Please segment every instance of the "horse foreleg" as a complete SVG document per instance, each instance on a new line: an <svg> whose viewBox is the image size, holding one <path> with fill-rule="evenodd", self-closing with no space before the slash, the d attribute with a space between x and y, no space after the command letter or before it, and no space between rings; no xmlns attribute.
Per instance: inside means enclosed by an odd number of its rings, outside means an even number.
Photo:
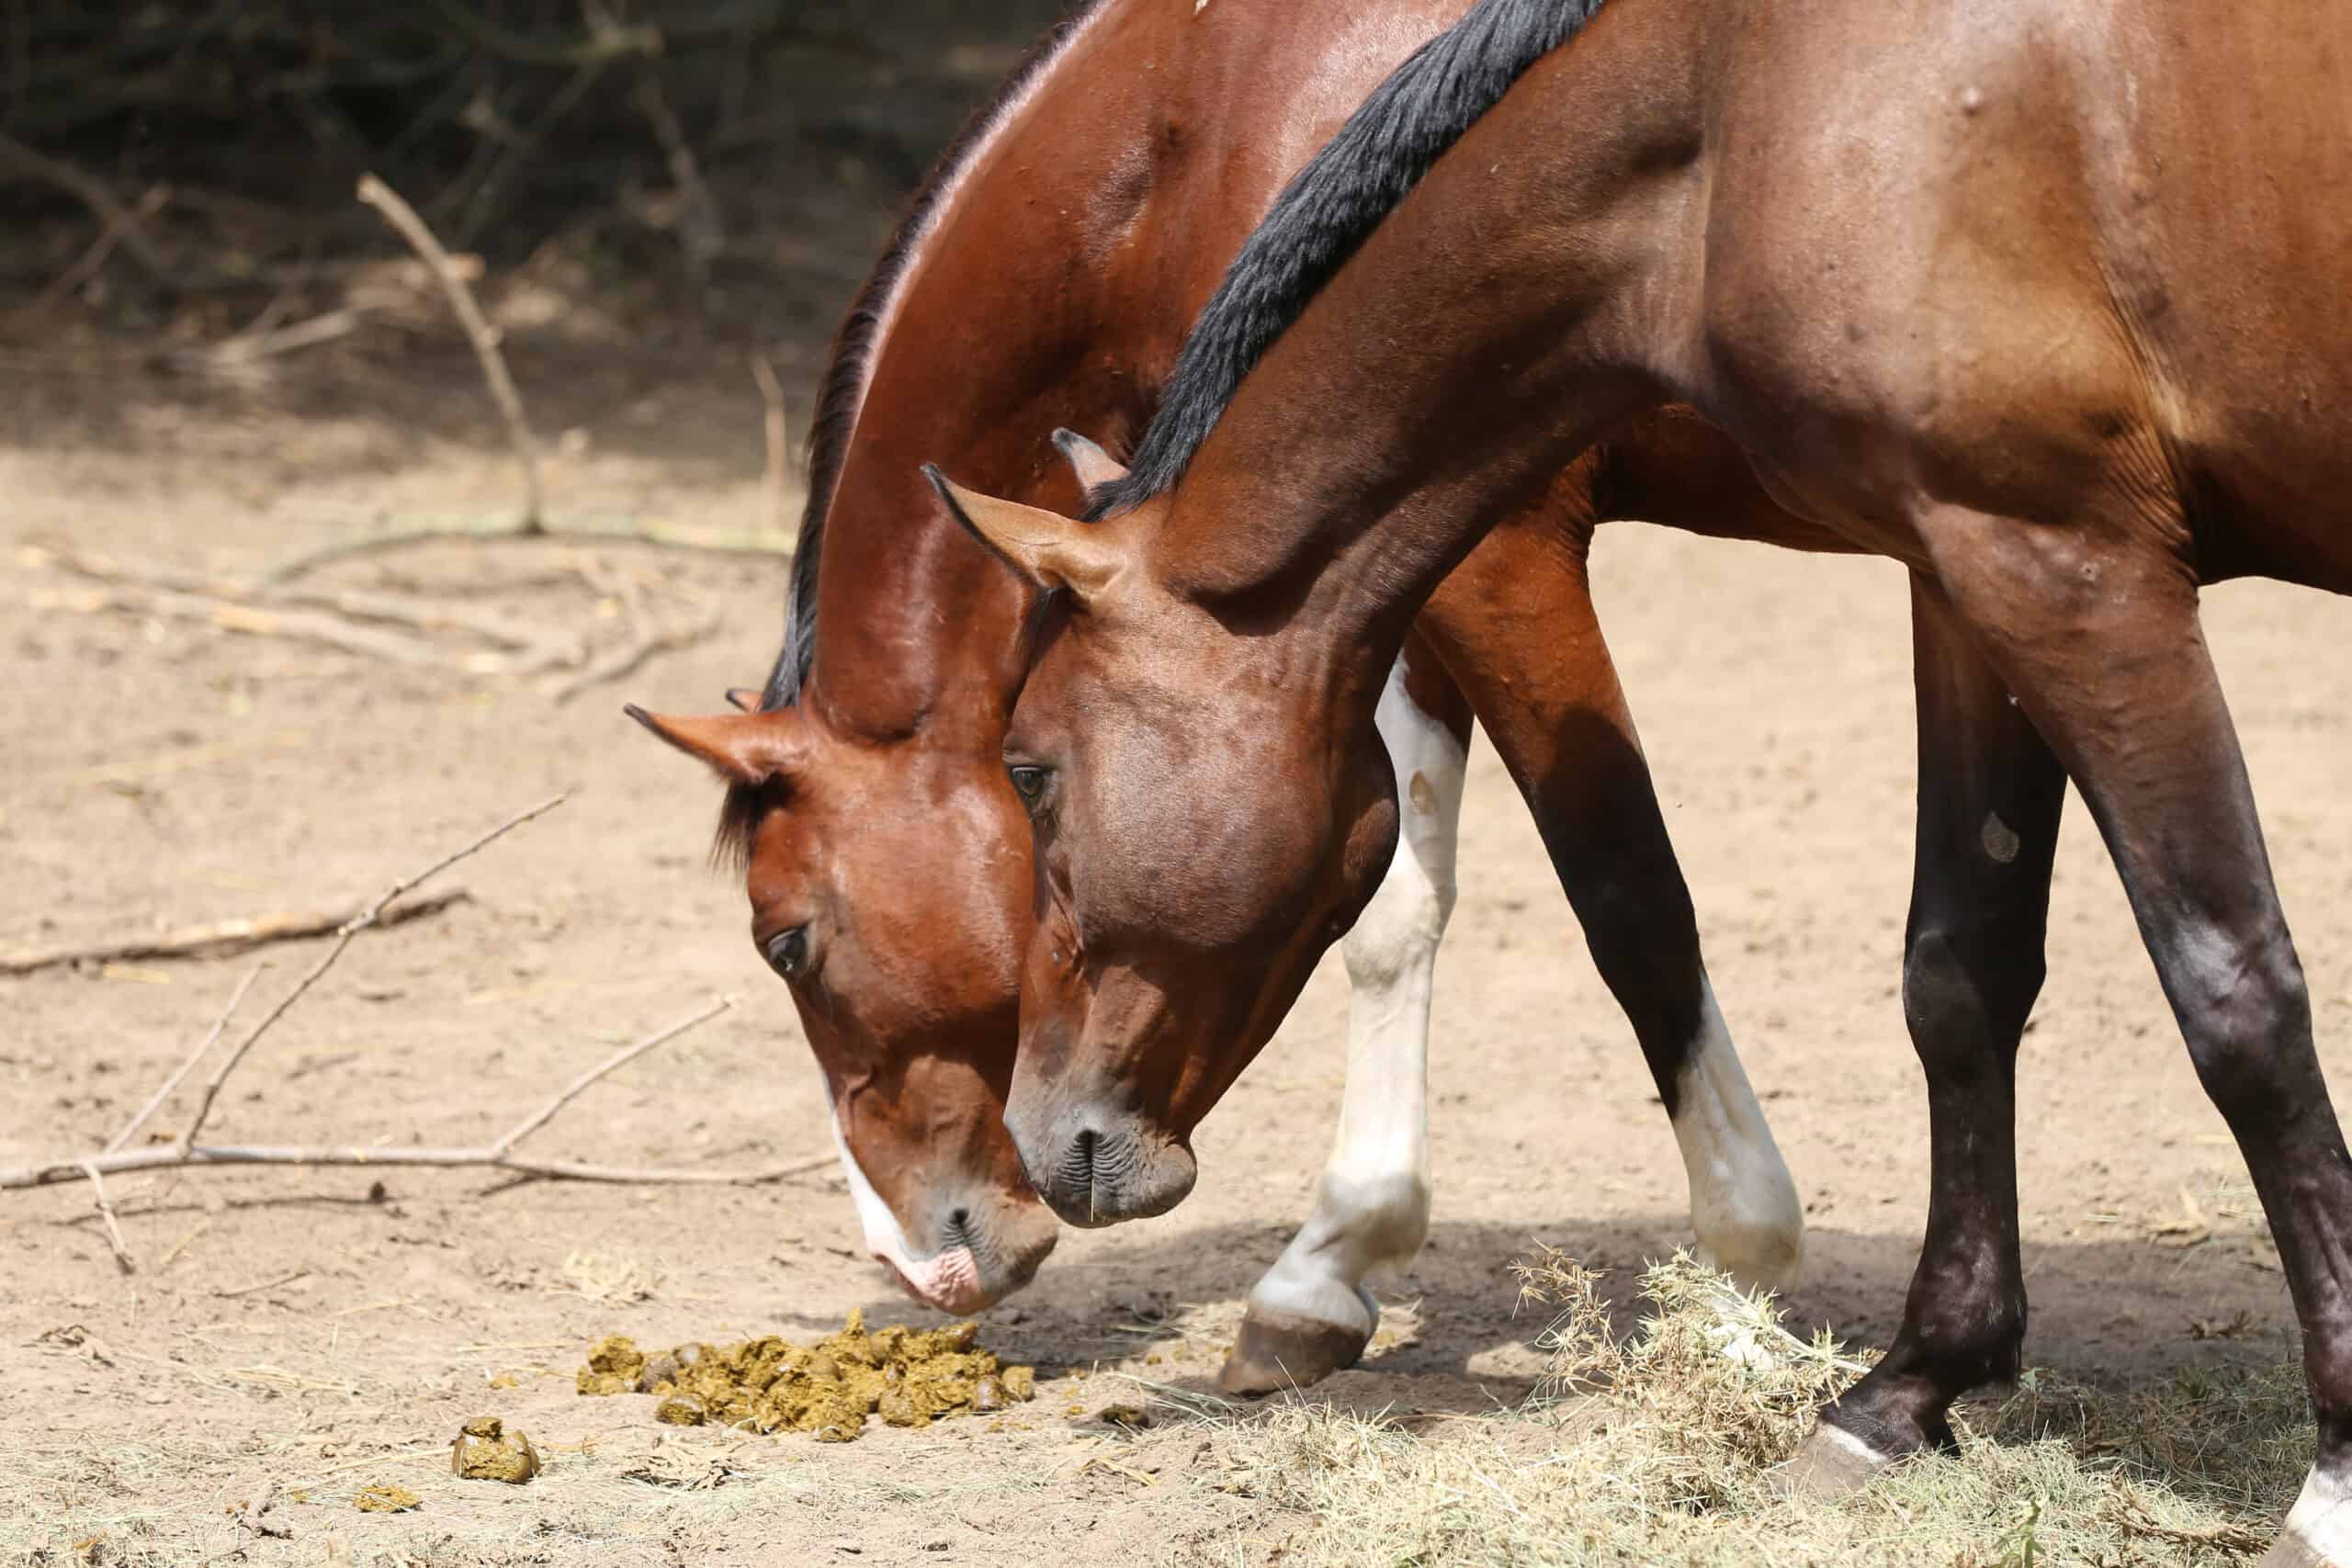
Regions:
<svg viewBox="0 0 2352 1568"><path fill-rule="evenodd" d="M1357 1361L1376 1325L1380 1308L1363 1281L1374 1269L1408 1266L1426 1237L1430 1195L1426 1066L1432 977L1436 953L1454 901L1454 856L1470 722L1467 705L1431 657L1410 649L1395 670L1377 707L1377 724L1393 762L1400 800L1400 840L1384 881L1341 945L1351 987L1346 1077L1338 1134L1310 1215L1283 1253L1250 1292L1246 1315L1219 1382L1228 1393L1256 1393L1307 1384Z"/></svg>
<svg viewBox="0 0 2352 1568"><path fill-rule="evenodd" d="M2016 1375L2025 1324L2015 1168L2014 1057L2041 982L2048 890L2065 788L2065 773L1932 583L1914 580L1913 606L1919 765L1914 893L1906 930L1903 995L1906 1021L1927 1080L1932 1176L1927 1235L1900 1330L1883 1360L1828 1410L1805 1449L1782 1474L1793 1489L1831 1493L1857 1483L1904 1453L1952 1443L1947 1411L1952 1398L1982 1382Z"/></svg>

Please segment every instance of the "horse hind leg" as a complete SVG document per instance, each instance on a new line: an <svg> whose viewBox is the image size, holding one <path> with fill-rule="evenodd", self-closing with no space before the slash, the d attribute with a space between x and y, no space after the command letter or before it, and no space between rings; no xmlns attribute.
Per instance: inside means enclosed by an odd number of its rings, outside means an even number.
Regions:
<svg viewBox="0 0 2352 1568"><path fill-rule="evenodd" d="M1377 1325L1380 1308L1363 1281L1375 1269L1409 1266L1426 1237L1430 1195L1426 1067L1431 987L1436 953L1454 900L1453 866L1470 719L1466 705L1432 659L1416 649L1396 667L1377 707L1377 721L1398 782L1401 829L1396 852L1382 885L1342 944L1351 987L1346 1077L1339 1129L1312 1213L1283 1253L1250 1292L1246 1315L1219 1382L1227 1393L1258 1393L1310 1383L1356 1362Z"/></svg>
<svg viewBox="0 0 2352 1568"><path fill-rule="evenodd" d="M1582 569L1590 529L1569 521L1591 503L1574 470L1556 484L1544 509L1497 530L1441 585L1428 610L1457 676L1475 682L1478 712L1525 797L1600 975L1632 1026L1670 1120L1686 1170L1692 1227L1701 1255L1750 1288L1789 1289L1803 1269L1805 1222L1794 1184L1747 1078L1706 974L1694 910ZM1543 647L1530 649L1521 627L1543 626Z"/></svg>
<svg viewBox="0 0 2352 1568"><path fill-rule="evenodd" d="M2016 1375L2026 1321L2015 1179L2015 1056L2041 980L2048 891L2066 782L2060 763L1975 649L1939 589L1915 578L1913 598L1919 772L1914 892L1905 933L1903 1006L1927 1082L1932 1171L1928 1232L1895 1341L1873 1371L1824 1412L1819 1427L1780 1478L1789 1489L1822 1494L1847 1490L1907 1452L1952 1443L1947 1412L1951 1400L1978 1383Z"/></svg>

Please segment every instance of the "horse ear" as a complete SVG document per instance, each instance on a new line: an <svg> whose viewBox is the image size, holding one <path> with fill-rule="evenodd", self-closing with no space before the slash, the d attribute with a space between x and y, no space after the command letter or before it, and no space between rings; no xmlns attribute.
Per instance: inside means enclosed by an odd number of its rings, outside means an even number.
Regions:
<svg viewBox="0 0 2352 1568"><path fill-rule="evenodd" d="M1100 486L1125 479L1129 471L1098 444L1067 428L1058 428L1053 432L1051 439L1071 466L1081 486L1090 491Z"/></svg>
<svg viewBox="0 0 2352 1568"><path fill-rule="evenodd" d="M1119 550L1103 532L1048 511L967 491L951 483L935 466L926 465L922 471L956 518L985 546L1030 582L1046 589L1066 589L1082 603L1099 594L1117 574L1125 561Z"/></svg>
<svg viewBox="0 0 2352 1568"><path fill-rule="evenodd" d="M660 739L703 761L729 782L753 785L795 773L806 758L807 745L797 708L760 713L687 716L654 715L634 705L626 705L625 711Z"/></svg>
<svg viewBox="0 0 2352 1568"><path fill-rule="evenodd" d="M735 687L726 690L725 700L735 709L747 714L756 714L763 709L763 694L760 689Z"/></svg>

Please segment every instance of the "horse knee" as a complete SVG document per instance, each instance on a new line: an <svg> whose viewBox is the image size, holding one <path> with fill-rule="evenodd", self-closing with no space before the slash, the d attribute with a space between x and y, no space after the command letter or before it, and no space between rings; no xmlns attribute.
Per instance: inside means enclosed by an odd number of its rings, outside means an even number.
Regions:
<svg viewBox="0 0 2352 1568"><path fill-rule="evenodd" d="M2014 1047L2044 979L2044 960L2038 929L2030 941L2018 941L2018 933L1982 921L1916 921L1906 940L1903 981L1905 1017L1917 1054L1930 1070L1964 1078L1982 1068L2002 1046Z"/></svg>
<svg viewBox="0 0 2352 1568"><path fill-rule="evenodd" d="M1435 875L1411 859L1401 842L1396 859L1374 896L1341 942L1341 952L1351 985L1361 990L1385 988L1427 969L1433 962L1454 901L1454 886L1450 868Z"/></svg>

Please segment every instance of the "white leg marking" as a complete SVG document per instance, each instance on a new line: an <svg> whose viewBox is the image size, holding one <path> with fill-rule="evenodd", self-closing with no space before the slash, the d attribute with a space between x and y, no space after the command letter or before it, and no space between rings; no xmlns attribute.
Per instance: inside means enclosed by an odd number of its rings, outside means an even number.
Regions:
<svg viewBox="0 0 2352 1568"><path fill-rule="evenodd" d="M2313 1469L2309 1474L2287 1518L2279 1540L2262 1562L2266 1564L2294 1565L2299 1568L2352 1568L2352 1489L2341 1479Z"/></svg>
<svg viewBox="0 0 2352 1568"><path fill-rule="evenodd" d="M1454 901L1453 864L1466 751L1444 726L1421 712L1406 694L1400 660L1379 703L1376 718L1396 775L1401 824L1398 848L1379 889L1342 944L1351 986L1348 1065L1338 1133L1311 1214L1284 1252L1251 1292L1250 1307L1361 1327L1368 1337L1378 1308L1362 1284L1375 1267L1403 1268L1417 1255L1426 1235L1430 1190L1426 1065L1432 976L1436 953Z"/></svg>
<svg viewBox="0 0 2352 1568"><path fill-rule="evenodd" d="M967 1246L959 1245L922 1259L914 1258L895 1213L867 1180L842 1133L837 1108L831 1122L834 1141L863 1229L868 1254L892 1270L910 1295L929 1305L952 1313L970 1313L989 1303L982 1294L976 1260Z"/></svg>
<svg viewBox="0 0 2352 1568"><path fill-rule="evenodd" d="M1710 984L1703 982L1700 1032L1680 1078L1673 1126L1688 1176L1694 1230L1702 1257L1751 1288L1788 1289L1799 1277L1804 1253L1804 1216L1795 1188L1736 1054Z"/></svg>

